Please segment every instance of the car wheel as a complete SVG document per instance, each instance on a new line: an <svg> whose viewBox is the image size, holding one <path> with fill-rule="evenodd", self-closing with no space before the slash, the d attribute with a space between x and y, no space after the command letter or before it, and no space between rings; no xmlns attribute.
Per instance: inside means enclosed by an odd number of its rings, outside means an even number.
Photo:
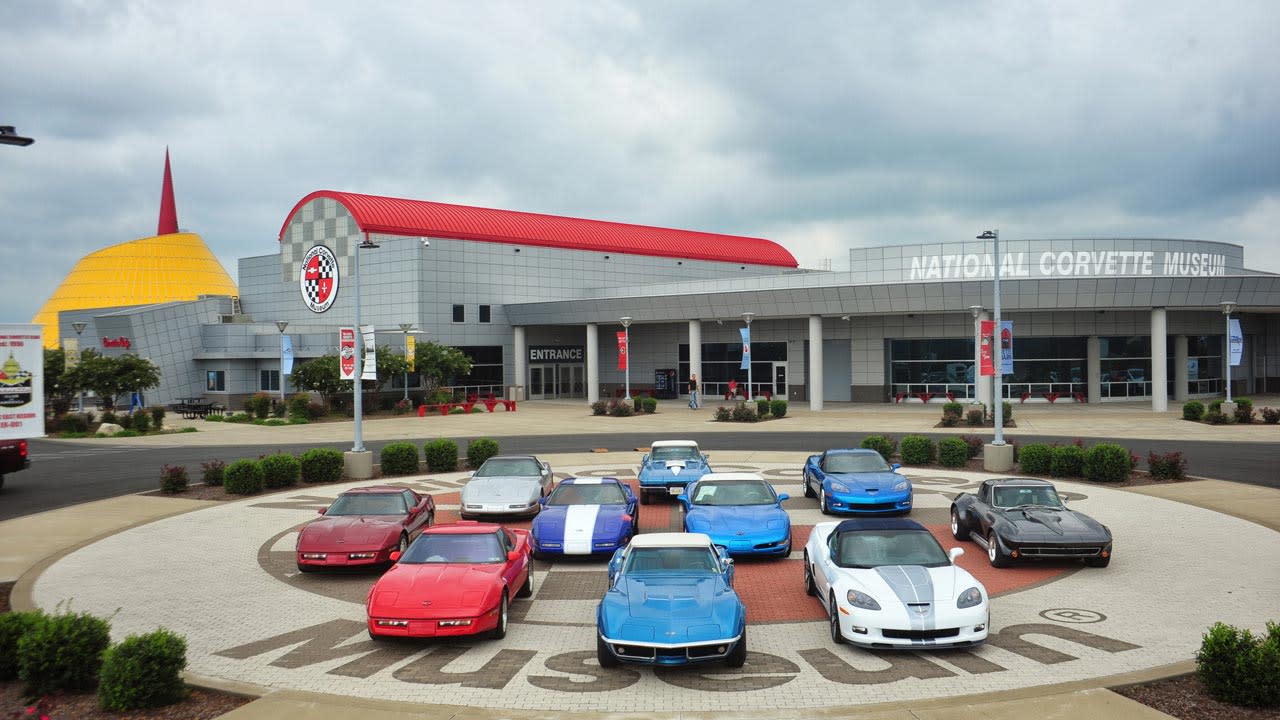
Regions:
<svg viewBox="0 0 1280 720"><path fill-rule="evenodd" d="M834 644L838 645L844 644L845 640L841 632L839 622L839 613L836 598L832 595L829 602L829 621L831 638Z"/></svg>
<svg viewBox="0 0 1280 720"><path fill-rule="evenodd" d="M813 568L806 553L804 559L804 587L807 595L815 597L818 595L813 573Z"/></svg>
<svg viewBox="0 0 1280 720"><path fill-rule="evenodd" d="M1085 558L1085 564L1090 567L1103 568L1108 567L1111 558L1109 556L1105 557Z"/></svg>
<svg viewBox="0 0 1280 720"><path fill-rule="evenodd" d="M820 497L820 506L821 512L825 515L831 515L832 513L831 509L828 502L828 497L824 491Z"/></svg>
<svg viewBox="0 0 1280 720"><path fill-rule="evenodd" d="M953 506L950 512L950 529L954 539L963 541L968 539L969 532L966 524L962 522L957 508Z"/></svg>
<svg viewBox="0 0 1280 720"><path fill-rule="evenodd" d="M810 484L809 479L806 475L804 478L803 487L804 496L808 498L813 498L817 496Z"/></svg>
<svg viewBox="0 0 1280 720"><path fill-rule="evenodd" d="M999 547L996 534L992 531L988 536L988 558L992 567L1001 568L1006 567L1010 565L1010 559Z"/></svg>
<svg viewBox="0 0 1280 720"><path fill-rule="evenodd" d="M603 668L613 668L619 666L619 661L606 644L601 636L597 635L597 660L599 665Z"/></svg>
<svg viewBox="0 0 1280 720"><path fill-rule="evenodd" d="M747 633L745 625L743 631L737 643L726 658L726 665L731 668L740 668L744 666L747 658Z"/></svg>
<svg viewBox="0 0 1280 720"><path fill-rule="evenodd" d="M494 629L489 633L492 639L499 640L505 638L507 633L509 617L509 605L508 596L505 588L500 601L498 622Z"/></svg>
<svg viewBox="0 0 1280 720"><path fill-rule="evenodd" d="M516 597L521 598L527 598L532 596L534 589L534 572L531 566L528 571L528 574L525 582L518 591Z"/></svg>

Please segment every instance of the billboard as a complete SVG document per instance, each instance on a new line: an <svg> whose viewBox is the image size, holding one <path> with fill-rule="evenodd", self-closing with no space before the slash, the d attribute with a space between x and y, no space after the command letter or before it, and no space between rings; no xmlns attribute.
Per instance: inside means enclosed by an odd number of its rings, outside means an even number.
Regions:
<svg viewBox="0 0 1280 720"><path fill-rule="evenodd" d="M29 324L0 324L0 439L23 439L45 435L44 418L44 350L42 336L42 326Z"/></svg>

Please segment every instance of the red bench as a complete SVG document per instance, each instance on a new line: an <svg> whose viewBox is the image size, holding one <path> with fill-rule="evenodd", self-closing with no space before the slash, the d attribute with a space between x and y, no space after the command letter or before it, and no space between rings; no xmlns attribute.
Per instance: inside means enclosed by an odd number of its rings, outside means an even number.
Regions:
<svg viewBox="0 0 1280 720"><path fill-rule="evenodd" d="M489 398L482 401L488 412L493 412L498 405L502 405L506 411L511 412L516 411L517 400L510 400L491 398Z"/></svg>
<svg viewBox="0 0 1280 720"><path fill-rule="evenodd" d="M1062 395L1058 392L1048 392L1042 394L1051 404L1055 403L1058 398Z"/></svg>
<svg viewBox="0 0 1280 720"><path fill-rule="evenodd" d="M927 404L934 395L933 393L925 392L919 392L921 393L916 393L916 397L922 401L922 402Z"/></svg>

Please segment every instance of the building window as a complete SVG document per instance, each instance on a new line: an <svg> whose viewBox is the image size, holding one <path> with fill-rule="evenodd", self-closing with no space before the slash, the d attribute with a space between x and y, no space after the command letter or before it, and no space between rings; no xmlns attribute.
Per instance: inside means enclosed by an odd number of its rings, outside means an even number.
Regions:
<svg viewBox="0 0 1280 720"><path fill-rule="evenodd" d="M278 392L280 389L280 375L279 370L267 370L265 369L260 371L260 390Z"/></svg>
<svg viewBox="0 0 1280 720"><path fill-rule="evenodd" d="M491 305L479 305L479 323L491 323Z"/></svg>
<svg viewBox="0 0 1280 720"><path fill-rule="evenodd" d="M464 305L458 304L452 305L452 321L455 323L461 323L465 321L465 314Z"/></svg>
<svg viewBox="0 0 1280 720"><path fill-rule="evenodd" d="M226 373L222 370L211 370L206 372L206 392L226 392Z"/></svg>
<svg viewBox="0 0 1280 720"><path fill-rule="evenodd" d="M482 397L492 394L499 397L503 394L504 358L502 346L463 346L456 348L472 361L472 367L469 374L452 378L446 383L466 394Z"/></svg>
<svg viewBox="0 0 1280 720"><path fill-rule="evenodd" d="M741 369L742 343L702 343L702 373L699 379L703 394L707 397L722 395L728 390L728 384L731 380L745 392L748 378L748 370ZM757 395L766 390L771 392L782 388L775 388L774 363L787 361L787 343L753 341L751 345L752 358L751 367L751 378ZM687 385L690 373L688 344L681 344L678 351L679 369L678 387L683 390Z"/></svg>

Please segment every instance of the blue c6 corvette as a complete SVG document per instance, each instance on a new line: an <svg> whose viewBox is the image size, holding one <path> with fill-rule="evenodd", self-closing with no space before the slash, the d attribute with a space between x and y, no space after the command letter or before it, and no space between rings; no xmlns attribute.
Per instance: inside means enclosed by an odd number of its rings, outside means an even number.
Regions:
<svg viewBox="0 0 1280 720"><path fill-rule="evenodd" d="M819 497L822 513L908 514L912 508L913 490L909 479L896 473L899 465L889 465L877 451L868 449L832 449L818 455L809 456L802 471L805 497Z"/></svg>
<svg viewBox="0 0 1280 720"><path fill-rule="evenodd" d="M696 442L687 440L654 441L649 452L642 457L639 477L641 504L648 504L654 496L669 496L681 494L689 483L712 471L709 465L709 457L702 454Z"/></svg>
<svg viewBox="0 0 1280 720"><path fill-rule="evenodd" d="M687 532L706 533L715 545L724 547L730 555L772 556L788 556L792 549L790 517L780 504L789 498L787 494L778 494L760 475L752 473L709 473L686 488L686 493L677 497L685 507L684 528Z"/></svg>
<svg viewBox="0 0 1280 720"><path fill-rule="evenodd" d="M747 654L745 607L732 587L733 563L704 534L676 533L657 533L636 536L628 546L616 552L608 565L609 588L597 608L597 656L600 667L610 668L624 662L658 665L679 665L722 660L730 667L743 667Z"/></svg>
<svg viewBox="0 0 1280 720"><path fill-rule="evenodd" d="M615 478L570 478L565 480L548 496L542 499L542 509L534 519L531 530L532 549L535 556L541 558L550 555L588 555L598 553L612 553L626 544L635 533L638 523L637 500L630 487Z"/></svg>

